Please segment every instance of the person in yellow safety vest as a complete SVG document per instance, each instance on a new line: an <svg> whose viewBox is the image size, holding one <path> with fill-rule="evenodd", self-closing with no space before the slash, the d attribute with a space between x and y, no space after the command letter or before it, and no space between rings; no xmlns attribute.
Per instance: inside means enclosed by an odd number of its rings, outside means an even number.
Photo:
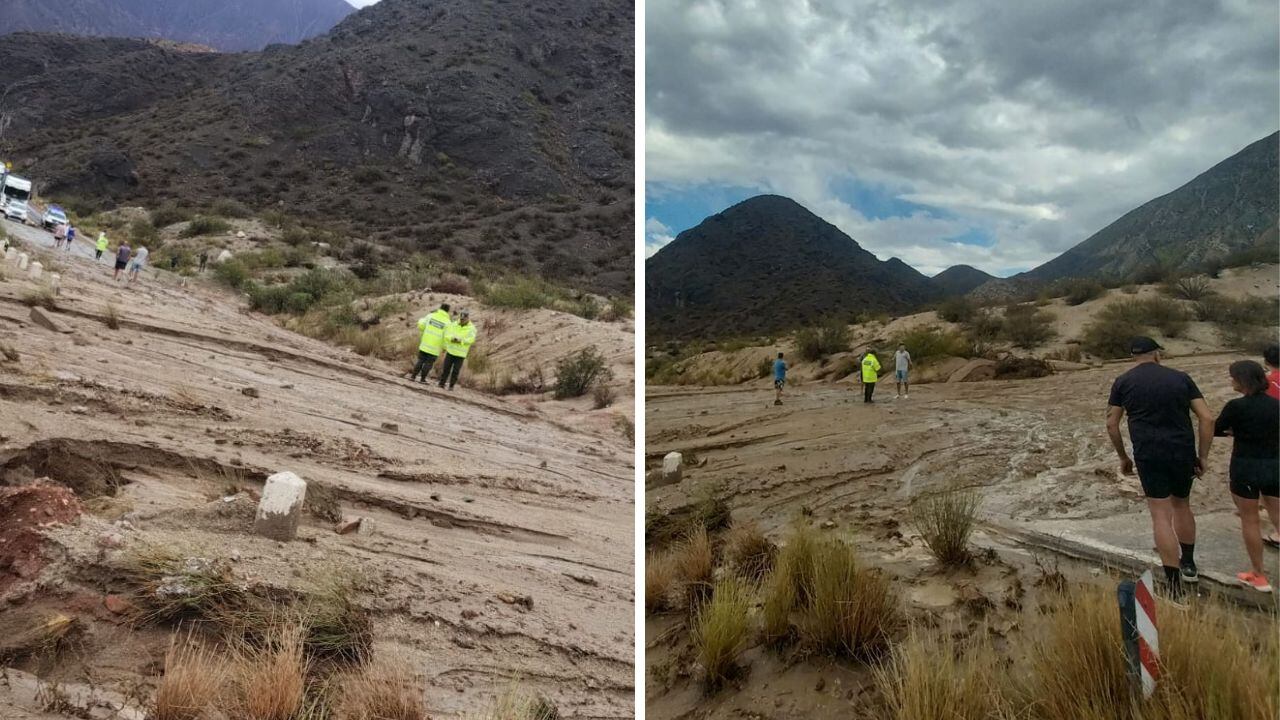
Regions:
<svg viewBox="0 0 1280 720"><path fill-rule="evenodd" d="M100 260L103 254L107 249L109 243L105 232L100 232L95 245L95 260Z"/></svg>
<svg viewBox="0 0 1280 720"><path fill-rule="evenodd" d="M864 403L873 403L872 398L881 366L873 350L869 348L863 357L861 364L861 377L864 389Z"/></svg>
<svg viewBox="0 0 1280 720"><path fill-rule="evenodd" d="M417 325L422 332L416 364L407 377L412 380L416 377L420 378L418 382L425 382L436 360L443 350L445 333L452 321L449 304L443 302L438 309L418 320Z"/></svg>
<svg viewBox="0 0 1280 720"><path fill-rule="evenodd" d="M440 376L439 387L445 388L447 379L449 391L453 389L464 361L471 347L476 340L476 326L469 321L469 311L462 310L458 322L451 324L445 334L445 347L446 355Z"/></svg>

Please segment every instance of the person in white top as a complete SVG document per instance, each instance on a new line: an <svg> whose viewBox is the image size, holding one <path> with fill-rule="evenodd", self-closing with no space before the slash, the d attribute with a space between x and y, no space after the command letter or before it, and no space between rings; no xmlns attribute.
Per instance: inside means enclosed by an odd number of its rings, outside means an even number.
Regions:
<svg viewBox="0 0 1280 720"><path fill-rule="evenodd" d="M904 344L899 344L895 356L895 375L897 386L897 397L907 398L909 390L909 371L912 366L912 362L911 357Z"/></svg>
<svg viewBox="0 0 1280 720"><path fill-rule="evenodd" d="M129 281L130 283L139 276L141 270L144 269L149 252L146 247L139 247L135 253L130 264L129 275Z"/></svg>

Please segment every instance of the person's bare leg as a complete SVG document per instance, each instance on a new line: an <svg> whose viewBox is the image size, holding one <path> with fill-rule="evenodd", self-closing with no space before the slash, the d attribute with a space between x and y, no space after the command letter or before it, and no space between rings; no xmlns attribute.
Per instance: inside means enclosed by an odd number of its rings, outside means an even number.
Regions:
<svg viewBox="0 0 1280 720"><path fill-rule="evenodd" d="M1269 536L1274 541L1280 543L1280 497L1274 497L1263 495L1261 497L1262 504L1266 511L1271 523L1273 530Z"/></svg>
<svg viewBox="0 0 1280 720"><path fill-rule="evenodd" d="M1257 500L1243 498L1233 494L1232 499L1239 510L1239 514L1244 543L1253 573L1264 574L1263 561L1263 550Z"/></svg>
<svg viewBox="0 0 1280 720"><path fill-rule="evenodd" d="M1163 566L1176 568L1179 564L1180 556L1180 549L1178 543L1178 538L1174 531L1174 525L1173 521L1174 511L1169 498L1147 498L1147 503L1152 520L1154 540Z"/></svg>
<svg viewBox="0 0 1280 720"><path fill-rule="evenodd" d="M1176 536L1176 541L1187 544L1194 544L1196 540L1196 522L1190 507L1189 498L1180 498L1172 496L1168 499L1172 509L1172 526Z"/></svg>

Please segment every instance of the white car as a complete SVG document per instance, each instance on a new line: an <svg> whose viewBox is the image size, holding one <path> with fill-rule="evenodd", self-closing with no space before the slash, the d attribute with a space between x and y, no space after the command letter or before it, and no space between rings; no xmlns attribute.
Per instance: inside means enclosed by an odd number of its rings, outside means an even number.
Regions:
<svg viewBox="0 0 1280 720"><path fill-rule="evenodd" d="M53 231L60 225L66 224L68 221L66 214L62 209L56 206L51 206L44 211L42 218L42 225L46 230Z"/></svg>

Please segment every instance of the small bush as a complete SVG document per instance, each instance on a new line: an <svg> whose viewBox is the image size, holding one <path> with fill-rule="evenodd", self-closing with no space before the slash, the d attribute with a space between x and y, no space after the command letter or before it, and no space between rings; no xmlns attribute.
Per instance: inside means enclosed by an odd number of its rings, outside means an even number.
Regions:
<svg viewBox="0 0 1280 720"><path fill-rule="evenodd" d="M470 296L473 293L471 281L467 278L453 273L446 273L442 275L431 284L431 291L436 292Z"/></svg>
<svg viewBox="0 0 1280 720"><path fill-rule="evenodd" d="M214 273L215 279L225 285L234 289L240 289L249 279L249 274L247 269L240 261L234 259L214 265Z"/></svg>
<svg viewBox="0 0 1280 720"><path fill-rule="evenodd" d="M953 331L945 331L935 326L916 327L898 338L898 342L904 344L915 362L919 363L927 359L946 356L969 357L974 353L972 343L961 333Z"/></svg>
<svg viewBox="0 0 1280 720"><path fill-rule="evenodd" d="M28 291L23 294L22 299L23 304L32 307L41 307L53 311L57 311L57 300L51 288L45 287L40 287Z"/></svg>
<svg viewBox="0 0 1280 720"><path fill-rule="evenodd" d="M711 593L714 573L714 553L706 527L699 524L672 553L677 577L683 590L686 607L695 611Z"/></svg>
<svg viewBox="0 0 1280 720"><path fill-rule="evenodd" d="M141 244L151 246L151 250L157 250L156 246L159 236L157 229L150 220L144 219L136 219L130 225L129 235L135 246Z"/></svg>
<svg viewBox="0 0 1280 720"><path fill-rule="evenodd" d="M597 347L593 345L559 361L556 367L556 381L552 395L557 399L564 399L583 396L598 383L608 382L613 375L604 358L599 352Z"/></svg>
<svg viewBox="0 0 1280 720"><path fill-rule="evenodd" d="M900 623L896 599L891 594L888 580L878 571L860 568L851 549L842 542L827 540L818 544L813 551L808 602L798 624L801 638L810 649L862 660L876 659L887 649L889 639Z"/></svg>
<svg viewBox="0 0 1280 720"><path fill-rule="evenodd" d="M1019 305L1009 307L1006 311L1000 333L1001 338L1020 348L1029 349L1039 346L1056 335L1053 325L1054 315L1047 311L1040 311L1028 306Z"/></svg>
<svg viewBox="0 0 1280 720"><path fill-rule="evenodd" d="M1010 701L1006 698L1007 676L992 670L998 667L997 660L989 644L980 639L959 647L949 634L939 639L914 631L907 641L895 647L890 661L877 668L875 673L878 687L885 698L891 720L988 720L1015 716L1009 709Z"/></svg>
<svg viewBox="0 0 1280 720"><path fill-rule="evenodd" d="M247 218L251 217L253 213L251 209L242 202L229 198L222 198L214 202L211 207L212 215L236 218Z"/></svg>
<svg viewBox="0 0 1280 720"><path fill-rule="evenodd" d="M697 610L693 631L693 637L704 682L708 689L716 689L732 676L736 668L736 660L744 648L749 635L748 614L751 603L749 590L741 580L734 576L727 576L716 583L711 599Z"/></svg>
<svg viewBox="0 0 1280 720"><path fill-rule="evenodd" d="M946 565L963 565L969 561L968 542L974 526L981 499L976 492L969 490L952 490L919 497L911 503L909 511L910 522L938 561Z"/></svg>
<svg viewBox="0 0 1280 720"><path fill-rule="evenodd" d="M1190 301L1200 301L1213 293L1209 278L1203 275L1190 276L1174 278L1166 282L1162 288L1163 292L1173 297Z"/></svg>
<svg viewBox="0 0 1280 720"><path fill-rule="evenodd" d="M785 644L792 637L791 622L791 614L798 601L796 586L790 573L782 569L776 563L774 569L769 575L764 587L764 599L761 611L761 628L764 641L776 647Z"/></svg>
<svg viewBox="0 0 1280 720"><path fill-rule="evenodd" d="M832 354L849 351L850 337L848 328L844 323L837 320L832 320L819 326L801 329L795 334L795 340L797 347L797 353L801 359L808 361L815 361Z"/></svg>
<svg viewBox="0 0 1280 720"><path fill-rule="evenodd" d="M592 391L593 405L593 409L602 409L611 406L614 402L616 398L616 393L611 386L603 383L597 383Z"/></svg>
<svg viewBox="0 0 1280 720"><path fill-rule="evenodd" d="M734 523L729 532L725 548L725 557L733 571L746 580L756 584L764 580L772 568L776 553L776 548L760 530L754 522Z"/></svg>
<svg viewBox="0 0 1280 720"><path fill-rule="evenodd" d="M171 204L167 204L161 206L150 213L151 224L156 228L164 228L178 223L188 221L191 217L191 212Z"/></svg>
<svg viewBox="0 0 1280 720"><path fill-rule="evenodd" d="M181 232L181 236L186 238L227 233L231 228L230 224L220 217L210 216L195 216Z"/></svg>
<svg viewBox="0 0 1280 720"><path fill-rule="evenodd" d="M622 415L615 416L614 425L615 429L626 439L629 444L634 445L635 439L635 429L634 422L629 418Z"/></svg>
<svg viewBox="0 0 1280 720"><path fill-rule="evenodd" d="M977 311L977 306L973 301L962 295L944 300L937 308L938 317L946 321L956 323L968 323Z"/></svg>
<svg viewBox="0 0 1280 720"><path fill-rule="evenodd" d="M1061 295L1066 303L1071 306L1079 305L1102 296L1106 291L1105 287L1096 280L1081 278L1068 278L1054 285L1054 292Z"/></svg>
<svg viewBox="0 0 1280 720"><path fill-rule="evenodd" d="M1092 354L1108 358L1121 358L1129 356L1129 341L1132 337L1146 333L1153 328L1158 329L1165 337L1177 337L1185 331L1188 320L1187 312L1178 301L1160 297L1151 297L1140 299L1125 299L1110 303L1101 310L1092 321L1085 326L1081 340L1082 347Z"/></svg>
<svg viewBox="0 0 1280 720"><path fill-rule="evenodd" d="M259 644L241 646L238 650L232 692L227 700L232 716L246 720L293 720L304 706L309 666L303 650L300 628L286 624L277 627Z"/></svg>
<svg viewBox="0 0 1280 720"><path fill-rule="evenodd" d="M677 571L673 556L668 553L657 553L651 552L647 555L645 570L645 607L648 612L653 613L661 612L670 608L672 592L675 586L677 578Z"/></svg>
<svg viewBox="0 0 1280 720"><path fill-rule="evenodd" d="M120 322L121 316L119 307L114 303L108 303L104 309L103 322L107 327L113 330L118 330L120 327Z"/></svg>
<svg viewBox="0 0 1280 720"><path fill-rule="evenodd" d="M557 293L544 281L527 277L513 277L494 283L485 285L480 292L480 299L489 306L522 309L533 309L553 306L557 298Z"/></svg>
<svg viewBox="0 0 1280 720"><path fill-rule="evenodd" d="M618 296L610 299L608 305L600 312L599 319L606 322L617 322L629 319L633 316L633 307L630 301L626 297Z"/></svg>

